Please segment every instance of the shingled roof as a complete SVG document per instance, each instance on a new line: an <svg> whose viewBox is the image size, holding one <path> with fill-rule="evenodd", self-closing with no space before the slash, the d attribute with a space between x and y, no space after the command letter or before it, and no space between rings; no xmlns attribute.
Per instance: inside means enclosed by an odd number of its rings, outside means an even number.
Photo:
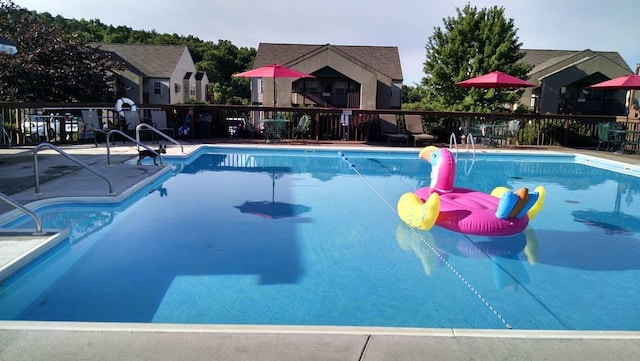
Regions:
<svg viewBox="0 0 640 361"><path fill-rule="evenodd" d="M387 46L356 46L336 45L326 44L322 45L300 44L288 44L260 43L257 52L254 64L254 68L258 68L270 64L277 64L286 65L310 53L318 50L324 47L332 47L350 57L357 60L394 80L402 80L403 78L398 48Z"/></svg>
<svg viewBox="0 0 640 361"><path fill-rule="evenodd" d="M91 46L98 47L105 51L112 52L125 61L142 75L155 78L170 78L187 46L179 45L165 45L143 44L115 44L95 43Z"/></svg>
<svg viewBox="0 0 640 361"><path fill-rule="evenodd" d="M521 52L525 53L525 57L520 61L528 63L534 66L533 72L536 72L582 52L586 50L553 50L531 49L521 49ZM629 67L627 63L623 59L618 52L606 51L592 51L605 56L615 63L620 65L625 68Z"/></svg>

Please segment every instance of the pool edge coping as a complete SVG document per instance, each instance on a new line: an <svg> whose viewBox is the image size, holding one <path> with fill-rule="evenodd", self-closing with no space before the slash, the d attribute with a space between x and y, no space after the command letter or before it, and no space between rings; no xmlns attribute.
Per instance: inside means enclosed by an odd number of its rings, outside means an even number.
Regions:
<svg viewBox="0 0 640 361"><path fill-rule="evenodd" d="M152 333L156 332L169 333L250 334L313 334L401 336L418 337L424 336L437 337L520 338L559 339L615 339L640 340L640 331L621 331L611 330L607 331L587 330L528 330L440 328L371 327L363 326L341 326L243 325L199 324L134 323L118 322L78 322L56 321L14 321L0 320L0 330L49 331L119 332L129 332Z"/></svg>

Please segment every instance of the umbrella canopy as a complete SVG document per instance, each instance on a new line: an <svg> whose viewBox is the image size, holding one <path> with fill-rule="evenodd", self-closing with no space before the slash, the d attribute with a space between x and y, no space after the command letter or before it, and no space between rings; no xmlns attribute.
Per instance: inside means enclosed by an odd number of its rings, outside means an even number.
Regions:
<svg viewBox="0 0 640 361"><path fill-rule="evenodd" d="M258 78L273 78L274 90L274 94L273 105L276 106L276 87L275 78L313 78L314 76L306 73L300 72L290 68L281 65L275 64L271 64L265 66L240 73L234 74L233 77Z"/></svg>
<svg viewBox="0 0 640 361"><path fill-rule="evenodd" d="M17 51L17 47L15 43L5 38L1 37L0 38L0 52L2 52L6 53L10 55L14 55Z"/></svg>
<svg viewBox="0 0 640 361"><path fill-rule="evenodd" d="M495 71L490 73L485 74L478 77L472 78L457 83L455 84L464 87L487 88L513 88L534 87L538 86L526 81L498 71Z"/></svg>
<svg viewBox="0 0 640 361"><path fill-rule="evenodd" d="M589 86L587 88L591 89L614 90L640 90L640 76L634 74L623 76Z"/></svg>
<svg viewBox="0 0 640 361"><path fill-rule="evenodd" d="M281 65L275 64L271 64L262 67L239 73L232 75L235 77L246 77L281 78L311 78L315 76L306 73L300 72L290 68Z"/></svg>

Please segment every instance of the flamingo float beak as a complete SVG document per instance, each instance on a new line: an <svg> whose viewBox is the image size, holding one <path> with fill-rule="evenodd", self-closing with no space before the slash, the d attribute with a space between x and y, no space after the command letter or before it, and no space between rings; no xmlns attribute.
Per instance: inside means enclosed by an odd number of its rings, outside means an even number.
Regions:
<svg viewBox="0 0 640 361"><path fill-rule="evenodd" d="M419 158L424 159L428 162L430 162L431 156L433 152L439 150L439 148L434 146L427 146L421 150L419 154Z"/></svg>

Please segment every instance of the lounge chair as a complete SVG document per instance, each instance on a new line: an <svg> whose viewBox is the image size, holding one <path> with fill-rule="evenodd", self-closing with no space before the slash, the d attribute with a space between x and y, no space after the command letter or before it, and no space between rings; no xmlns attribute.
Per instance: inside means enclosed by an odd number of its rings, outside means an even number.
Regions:
<svg viewBox="0 0 640 361"><path fill-rule="evenodd" d="M423 126L422 119L420 115L411 114L407 114L405 117L405 124L408 136L413 138L414 146L416 146L419 142L432 143L436 140L436 136L426 133Z"/></svg>
<svg viewBox="0 0 640 361"><path fill-rule="evenodd" d="M402 141L408 144L408 135L399 131L399 130L395 114L381 114L378 119L379 119L382 138L387 140L387 143L389 143L393 140L394 141Z"/></svg>
<svg viewBox="0 0 640 361"><path fill-rule="evenodd" d="M298 124L294 130L294 139L296 139L299 137L303 138L302 137L306 131L309 125L310 121L310 117L307 115L303 115L300 119Z"/></svg>

